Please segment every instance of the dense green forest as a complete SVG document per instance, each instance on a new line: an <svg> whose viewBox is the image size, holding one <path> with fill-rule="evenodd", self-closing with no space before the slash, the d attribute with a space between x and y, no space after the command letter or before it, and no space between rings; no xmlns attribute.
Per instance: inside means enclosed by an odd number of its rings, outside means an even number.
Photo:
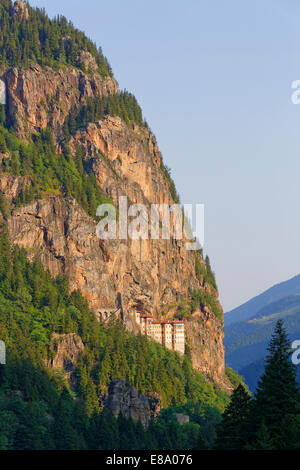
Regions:
<svg viewBox="0 0 300 470"><path fill-rule="evenodd" d="M135 97L131 93L124 91L119 94L106 96L101 99L93 100L92 98L88 97L85 104L81 106L78 110L74 107L68 116L63 126L65 139L81 127L85 127L89 123L103 119L106 115L114 116L118 116L128 125L133 122L138 125L147 127L147 123L143 119L142 111Z"/></svg>
<svg viewBox="0 0 300 470"><path fill-rule="evenodd" d="M54 279L42 266L37 259L31 263L27 260L25 251L10 245L5 225L3 225L0 238L0 337L5 341L7 348L7 364L1 367L0 384L0 415L3 424L0 433L0 447L9 449L82 448L193 448L203 434L206 443L213 442L214 429L229 399L227 394L209 384L200 372L193 370L188 354L183 357L166 349L142 335L135 336L126 331L120 323L114 323L109 326L100 325L81 294L77 291L70 293L67 279L61 276ZM157 421L152 423L147 431L142 430L140 424L125 421L121 416L117 421L105 411L101 413L98 397L114 378L124 379L127 383L136 387L139 393L153 391L160 395L165 410ZM86 347L78 362L76 386L71 390L63 375L45 367L45 360L51 356L51 337L53 333L78 333ZM174 415L175 410L190 412L194 419L189 425L179 426Z"/></svg>
<svg viewBox="0 0 300 470"><path fill-rule="evenodd" d="M99 69L99 73L103 76L112 75L111 68L107 60L103 55L101 49L98 50L95 44L86 37L84 33L78 30L63 16L59 16L52 20L49 19L44 10L34 9L28 5L29 19L25 21L15 16L12 16L12 4L11 0L1 0L0 5L0 64L6 65L11 67L20 66L25 67L32 61L55 68L59 66L70 65L77 66L77 57L80 50L84 50L90 52L97 62Z"/></svg>
<svg viewBox="0 0 300 470"><path fill-rule="evenodd" d="M34 137L34 141L31 145L25 144L17 138L12 130L8 130L0 125L0 152L5 153L9 153L10 157L2 159L2 171L29 178L30 184L24 180L24 186L18 196L13 202L15 206L30 202L35 199L44 197L50 194L60 194L66 197L74 197L90 216L95 217L97 206L104 202L112 202L101 191L95 177L93 172L88 173L84 168L82 155L80 147L74 156L66 145L61 156L57 155L51 131L47 129ZM7 207L3 201L4 195L2 195L1 211L6 215Z"/></svg>
<svg viewBox="0 0 300 470"><path fill-rule="evenodd" d="M5 225L0 235L0 308L1 312L0 335L7 345L7 364L0 367L0 449L216 449L299 449L300 435L300 397L295 378L295 367L290 360L290 344L281 321L278 322L270 344L266 368L253 399L238 376L229 368L227 374L236 388L229 403L229 396L206 382L200 372L193 370L188 354L182 357L141 335L133 336L117 322L107 326L99 324L79 291L70 293L67 279L61 276L54 278L44 270L39 260L28 262L25 251L10 247ZM137 388L138 392L156 391L160 395L164 409L156 421L152 421L146 430L140 424L120 416L116 419L105 409L100 409L98 397L114 378L122 379ZM51 356L51 337L53 333L71 333L79 334L85 345L76 370L76 384L71 388L63 374L45 367L45 359ZM190 417L190 423L180 426L174 412L187 413Z"/></svg>

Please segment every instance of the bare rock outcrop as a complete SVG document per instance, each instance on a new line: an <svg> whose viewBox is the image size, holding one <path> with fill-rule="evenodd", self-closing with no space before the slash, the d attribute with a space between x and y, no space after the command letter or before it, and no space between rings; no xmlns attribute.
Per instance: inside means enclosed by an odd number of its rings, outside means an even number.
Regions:
<svg viewBox="0 0 300 470"><path fill-rule="evenodd" d="M27 188L30 184L30 178L26 177L19 176L15 176L9 173L1 173L0 178L0 191L5 194L6 200L11 205L15 199L20 193L23 188ZM8 158L6 154L0 154L0 165L3 158Z"/></svg>
<svg viewBox="0 0 300 470"><path fill-rule="evenodd" d="M64 138L63 127L65 120L73 106L79 106L85 102L87 97L100 98L107 95L118 93L118 84L110 77L102 78L99 74L87 75L78 69L70 67L56 71L48 67L43 68L33 62L27 70L15 68L3 71L0 77L5 83L7 91L7 101L9 113L17 135L23 139L30 137L32 133L39 132L47 127L51 128L58 143Z"/></svg>
<svg viewBox="0 0 300 470"><path fill-rule="evenodd" d="M142 129L136 126L130 129L119 117L108 116L103 120L91 123L85 128L81 129L70 139L69 144L73 152L79 146L81 147L85 160L90 162L90 166L96 177L100 186L106 194L112 197L115 203L118 203L118 198L122 195L127 195L129 201L148 204L173 204L168 184L161 170L161 157L154 136L146 129Z"/></svg>
<svg viewBox="0 0 300 470"><path fill-rule="evenodd" d="M85 72L97 72L98 68L96 61L92 55L87 51L80 51L78 55L77 62L79 67L83 68Z"/></svg>
<svg viewBox="0 0 300 470"><path fill-rule="evenodd" d="M74 382L73 372L74 372L77 366L77 362L80 355L84 350L84 345L80 337L74 333L70 333L68 334L54 334L51 339L50 352L50 358L47 364L48 367L62 369L66 372L66 376L71 383Z"/></svg>
<svg viewBox="0 0 300 470"><path fill-rule="evenodd" d="M158 417L162 408L160 397L158 393L156 392L148 392L146 395L149 402L150 411L150 415L155 421L157 417Z"/></svg>
<svg viewBox="0 0 300 470"><path fill-rule="evenodd" d="M29 16L28 7L26 2L21 0L16 0L13 5L12 8L13 17L14 15L22 20L28 20Z"/></svg>
<svg viewBox="0 0 300 470"><path fill-rule="evenodd" d="M144 427L148 427L150 416L150 406L147 397L143 395L138 396L136 389L128 385L122 380L114 380L110 385L108 391L108 397L104 406L113 413L116 418L121 413L124 417L128 419L130 418L135 421L140 421Z"/></svg>
<svg viewBox="0 0 300 470"><path fill-rule="evenodd" d="M191 315L191 317L185 320L185 330L189 342L189 346L192 352L193 366L197 369L201 370L208 379L218 378L217 380L223 389L230 390L232 387L224 373L225 353L223 343L224 334L223 330L223 326L213 313L206 308L205 312L197 311Z"/></svg>

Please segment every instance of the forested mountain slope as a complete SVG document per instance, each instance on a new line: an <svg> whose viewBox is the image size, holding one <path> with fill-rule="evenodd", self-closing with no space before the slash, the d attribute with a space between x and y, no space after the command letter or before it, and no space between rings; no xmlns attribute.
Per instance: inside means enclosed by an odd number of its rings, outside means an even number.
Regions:
<svg viewBox="0 0 300 470"><path fill-rule="evenodd" d="M144 120L135 98L127 92L120 92L106 61L94 45L64 19L49 20L42 11L29 8L23 1L13 6L7 0L1 4L3 27L0 40L4 49L0 77L6 86L6 104L1 113L0 141L2 208L12 242L26 249L30 260L37 256L53 275L63 274L69 278L71 290L80 289L99 318L103 309L115 310L120 294L125 312L139 307L159 318L183 318L186 323L187 338L191 345L191 355L194 366L226 388L231 388L224 373L223 315L208 258L205 263L200 252L186 251L182 240L115 240L99 241L96 235L96 209L99 202L112 201L117 208L120 196L127 196L130 203L144 203L150 210L150 204L159 203L171 204L179 200L173 181L164 164L155 139ZM22 52L17 60L12 52L14 47L20 48ZM33 45L37 40L39 44L39 53ZM58 54L64 46L65 54Z"/></svg>
<svg viewBox="0 0 300 470"><path fill-rule="evenodd" d="M0 106L0 335L7 345L7 365L0 368L0 411L3 424L0 434L0 447L9 449L94 448L194 448L201 434L208 444L214 437L214 428L228 399L228 393L240 380L232 371L225 373L223 338L223 311L218 299L217 287L208 256L204 261L202 251L186 251L183 240L99 240L96 234L96 209L101 202L111 202L118 209L119 196L127 196L129 203L143 203L149 208L152 203L172 204L180 201L169 169L165 166L156 141L134 96L120 90L107 60L91 41L64 18L49 19L43 11L31 8L25 1L0 0L0 79L4 88L5 104ZM133 335L119 317L112 317L110 324L103 321L102 310L116 310L121 298L123 312L139 309L152 314L157 319L182 319L185 325L187 349L183 357L140 335ZM105 407L109 386L114 379L123 380L137 391L131 393L157 399L163 409L156 422L151 421L147 429L120 416L117 421ZM186 412L191 418L189 425L179 426L174 411Z"/></svg>

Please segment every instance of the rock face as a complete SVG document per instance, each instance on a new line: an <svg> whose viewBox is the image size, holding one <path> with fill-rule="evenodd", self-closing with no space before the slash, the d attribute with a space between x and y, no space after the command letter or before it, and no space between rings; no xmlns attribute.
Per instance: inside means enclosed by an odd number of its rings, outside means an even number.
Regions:
<svg viewBox="0 0 300 470"><path fill-rule="evenodd" d="M81 338L74 333L68 334L54 334L51 340L51 344L50 348L51 354L51 358L46 366L53 368L57 368L62 369L66 372L66 376L71 383L74 383L73 373L77 366L77 362L79 355L84 351L84 346Z"/></svg>
<svg viewBox="0 0 300 470"><path fill-rule="evenodd" d="M152 416L155 421L157 418L162 408L161 403L160 397L159 397L158 393L154 392L150 392L148 393L147 394L147 398L149 402L150 412L150 416Z"/></svg>
<svg viewBox="0 0 300 470"><path fill-rule="evenodd" d="M173 203L167 182L160 168L161 158L155 139L147 129L142 129L137 126L129 129L119 117L108 117L104 120L89 124L86 128L80 130L70 139L69 143L74 152L78 144L82 149L84 157L95 174L101 188L117 203L120 196L126 195L132 203L156 204ZM105 155L106 159L99 157L99 152Z"/></svg>
<svg viewBox="0 0 300 470"><path fill-rule="evenodd" d="M21 0L16 0L13 5L12 10L13 8L13 16L16 16L22 19L22 20L26 20L29 18L29 14L28 10L27 3Z"/></svg>
<svg viewBox="0 0 300 470"><path fill-rule="evenodd" d="M53 130L55 138L59 141L64 137L62 129L65 119L72 107L82 105L88 97L100 98L107 95L118 93L117 83L111 77L103 78L98 74L88 76L78 69L70 68L55 71L49 67L42 68L37 64L32 63L29 69L23 70L16 68L1 72L0 77L6 84L8 109L17 135L23 139L28 138L32 133L40 131L49 127ZM94 60L91 55L90 63Z"/></svg>
<svg viewBox="0 0 300 470"><path fill-rule="evenodd" d="M211 292L210 286L196 278L194 253L186 250L184 240L99 240L96 235L96 224L79 206L74 200L53 196L15 209L8 222L11 241L27 249L30 258L38 254L44 265L54 275L64 273L69 277L71 289L80 289L100 319L100 311L104 309L114 309L118 303L117 298L121 295L123 311L133 310L138 307L153 314L158 320L164 313L171 320L178 304L188 298L190 289L200 289ZM168 183L161 169L161 156L155 139L149 130L133 125L128 127L120 118L108 116L77 131L69 140L69 147L74 150L79 145L82 149L85 167L88 172L93 172L102 191L113 200L116 207L120 196L127 196L129 203L143 203L150 210L150 204L172 204L173 200ZM89 76L80 70L71 67L57 71L32 64L27 70L15 69L3 71L0 76L5 82L7 90L8 110L17 135L26 141L32 133L48 127L52 129L59 149L60 141L64 137L62 127L66 117L73 106L77 107L89 97L96 99L105 95L118 93L118 86L112 78L103 78L96 73L92 73L93 66L89 56L83 53L79 59L90 71ZM226 378L224 369L223 325L206 306L202 311L196 312L186 323L187 339L190 344L193 365L227 389L231 387ZM0 188L4 193L11 202L25 182L21 179L2 174Z"/></svg>
<svg viewBox="0 0 300 470"><path fill-rule="evenodd" d="M142 395L138 396L136 389L127 385L123 380L114 380L110 385L108 391L108 397L105 403L105 407L111 411L116 418L121 413L124 417L128 419L130 418L135 421L140 421L144 427L147 427L150 419L150 405L146 396Z"/></svg>
<svg viewBox="0 0 300 470"><path fill-rule="evenodd" d="M59 197L50 197L36 202L28 206L23 206L17 209L9 219L8 224L12 240L20 246L31 249L27 255L31 258L38 254L45 267L55 276L60 273L64 273L69 277L71 290L79 288L86 297L92 307L96 309L100 307L102 303L103 294L100 290L104 287L102 277L106 275L108 281L106 259L107 253L96 235L96 227L93 220L87 216L74 200L65 201ZM113 295L113 287L107 282L109 291L103 293L108 297Z"/></svg>
<svg viewBox="0 0 300 470"><path fill-rule="evenodd" d="M0 191L6 196L6 200L11 204L15 198L19 195L21 191L24 186L28 186L30 183L29 178L25 178L20 176L17 177L11 174L5 173L7 174L1 174L0 181ZM1 163L3 158L7 158L8 154L0 154L0 161Z"/></svg>
<svg viewBox="0 0 300 470"><path fill-rule="evenodd" d="M228 388L228 379L224 373L225 353L223 343L224 332L223 331L223 326L217 318L212 314L208 308L204 308L203 311L197 311L189 318L185 322L185 329L192 355L193 366L197 369L201 370L208 379L212 377L217 378L217 382L225 389L230 389L230 385Z"/></svg>
<svg viewBox="0 0 300 470"><path fill-rule="evenodd" d="M98 66L95 59L94 58L89 52L85 51L80 51L77 60L78 66L84 69L84 71L89 72L97 72L98 68Z"/></svg>

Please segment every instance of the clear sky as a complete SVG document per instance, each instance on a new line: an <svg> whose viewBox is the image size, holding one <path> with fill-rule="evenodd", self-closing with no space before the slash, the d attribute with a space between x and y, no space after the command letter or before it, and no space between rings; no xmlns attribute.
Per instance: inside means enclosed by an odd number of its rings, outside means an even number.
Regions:
<svg viewBox="0 0 300 470"><path fill-rule="evenodd" d="M300 273L300 218L299 214L300 190L300 106L291 103L291 82L300 78L300 2L296 0L161 0L83 0L30 0L31 5L45 8L49 15L63 14L103 48L121 88L125 88L135 94L158 141L166 163L171 169L183 203L204 203L206 212L205 247L215 271L222 301L225 311L235 307L274 284Z"/></svg>

